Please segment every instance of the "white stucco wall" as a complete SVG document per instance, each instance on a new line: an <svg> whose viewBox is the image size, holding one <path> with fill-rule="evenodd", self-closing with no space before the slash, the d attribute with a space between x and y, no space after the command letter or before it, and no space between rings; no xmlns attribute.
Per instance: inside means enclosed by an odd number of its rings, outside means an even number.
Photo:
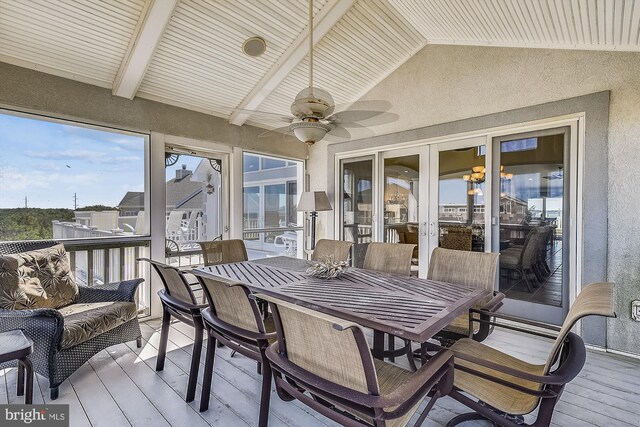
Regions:
<svg viewBox="0 0 640 427"><path fill-rule="evenodd" d="M363 99L389 100L393 106L391 111L399 115L398 121L373 129L380 135L530 106L610 89L609 146L609 159L602 159L602 167L608 167L609 181L608 210L608 280L616 282L616 308L618 319L610 321L608 331L608 347L640 354L640 323L630 320L630 300L640 298L640 200L637 189L640 177L640 53L600 52L448 46L427 46L367 94ZM308 165L311 190L325 190L327 185L327 142L321 142L311 148ZM324 238L327 221L333 221L333 213L320 213L317 238Z"/></svg>

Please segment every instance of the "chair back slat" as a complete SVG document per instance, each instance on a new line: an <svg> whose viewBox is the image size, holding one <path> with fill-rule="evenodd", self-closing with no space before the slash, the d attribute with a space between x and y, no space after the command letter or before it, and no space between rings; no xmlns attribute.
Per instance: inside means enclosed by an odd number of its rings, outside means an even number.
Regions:
<svg viewBox="0 0 640 427"><path fill-rule="evenodd" d="M311 261L324 261L328 258L330 258L334 261L348 261L349 253L352 243L350 242L325 239L320 239L317 243L314 251L311 257Z"/></svg>
<svg viewBox="0 0 640 427"><path fill-rule="evenodd" d="M365 257L363 268L365 269L378 271L386 273L406 276L410 276L413 250L416 245L410 244L386 243L369 243Z"/></svg>
<svg viewBox="0 0 640 427"><path fill-rule="evenodd" d="M427 278L431 280L440 281L493 291L496 283L498 271L498 253L473 252L440 248L435 248L431 255Z"/></svg>
<svg viewBox="0 0 640 427"><path fill-rule="evenodd" d="M197 304L197 301L189 285L182 274L177 268L155 261L148 260L156 272L158 274L165 289L168 294L173 297L190 304Z"/></svg>
<svg viewBox="0 0 640 427"><path fill-rule="evenodd" d="M567 336L577 321L587 316L594 315L609 317L615 317L613 293L614 287L613 283L602 282L589 285L582 290L571 307L568 314L554 343L545 365L545 374L550 372L558 357Z"/></svg>
<svg viewBox="0 0 640 427"><path fill-rule="evenodd" d="M271 304L277 331L279 351L292 363L324 379L348 388L366 393L380 393L372 357L362 330L359 325L271 297L257 295L261 298L268 300Z"/></svg>
<svg viewBox="0 0 640 427"><path fill-rule="evenodd" d="M248 259L246 248L243 241L238 239L234 239L230 240L224 240L204 242L199 243L202 249L205 266L217 265L217 264L237 262L247 261Z"/></svg>
<svg viewBox="0 0 640 427"><path fill-rule="evenodd" d="M259 310L255 301L248 298L250 293L244 285L238 283L232 284L212 278L198 275L212 310L216 317L225 322L236 327L253 332L265 333L264 325Z"/></svg>

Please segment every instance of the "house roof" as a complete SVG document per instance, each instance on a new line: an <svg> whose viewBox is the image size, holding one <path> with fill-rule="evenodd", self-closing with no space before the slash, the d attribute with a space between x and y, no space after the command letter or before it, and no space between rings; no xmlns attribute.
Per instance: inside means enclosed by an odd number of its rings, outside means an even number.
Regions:
<svg viewBox="0 0 640 427"><path fill-rule="evenodd" d="M183 209L187 210L192 209L202 209L204 201L201 182L191 180L192 174L189 175L181 179L172 179L166 182L166 201L167 209Z"/></svg>
<svg viewBox="0 0 640 427"><path fill-rule="evenodd" d="M230 119L233 124L251 123L267 127L284 126L268 115L248 114L238 109L252 109L289 115L291 102L299 91L307 87L307 9L304 1L296 0L239 0L235 2L157 1L131 0L117 2L82 2L82 7L71 7L65 2L3 2L0 38L11 42L0 44L2 61L111 89L115 95L127 98L141 97ZM543 7L534 2L460 0L454 8L445 0L314 0L315 86L328 90L338 104L355 102L427 44L451 44L592 50L640 51L638 32L638 1L627 1L623 8L615 1L570 2L566 0L546 0ZM265 53L257 57L246 56L242 50L243 41L258 34L268 44Z"/></svg>
<svg viewBox="0 0 640 427"><path fill-rule="evenodd" d="M144 206L144 192L136 192L128 191L117 206L119 209L128 208L138 208L142 209Z"/></svg>

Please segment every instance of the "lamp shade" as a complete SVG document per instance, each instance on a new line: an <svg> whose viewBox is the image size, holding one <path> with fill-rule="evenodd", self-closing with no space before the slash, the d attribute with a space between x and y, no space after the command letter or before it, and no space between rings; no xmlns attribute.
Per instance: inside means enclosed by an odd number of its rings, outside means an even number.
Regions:
<svg viewBox="0 0 640 427"><path fill-rule="evenodd" d="M302 192L299 203L296 210L309 212L320 211L327 211L332 210L332 208L328 198L326 192L322 191L318 191L314 192Z"/></svg>

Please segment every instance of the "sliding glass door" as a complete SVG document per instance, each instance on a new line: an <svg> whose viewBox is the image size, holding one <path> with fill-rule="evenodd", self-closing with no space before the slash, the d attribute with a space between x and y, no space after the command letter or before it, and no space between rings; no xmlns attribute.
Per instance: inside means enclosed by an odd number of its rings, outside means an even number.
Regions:
<svg viewBox="0 0 640 427"><path fill-rule="evenodd" d="M570 129L566 127L529 133L506 136L494 139L493 183L496 188L493 200L494 222L492 233L494 237L493 251L500 251L500 267L499 290L507 296L505 310L515 314L526 312L528 317L559 324L565 316L569 301L569 276L570 238L569 234L570 214Z"/></svg>
<svg viewBox="0 0 640 427"><path fill-rule="evenodd" d="M374 231L373 227L374 223L374 155L351 159L346 159L341 162L341 187L339 191L340 221L340 239L352 242L352 261L355 266L362 266L368 243L373 242Z"/></svg>

